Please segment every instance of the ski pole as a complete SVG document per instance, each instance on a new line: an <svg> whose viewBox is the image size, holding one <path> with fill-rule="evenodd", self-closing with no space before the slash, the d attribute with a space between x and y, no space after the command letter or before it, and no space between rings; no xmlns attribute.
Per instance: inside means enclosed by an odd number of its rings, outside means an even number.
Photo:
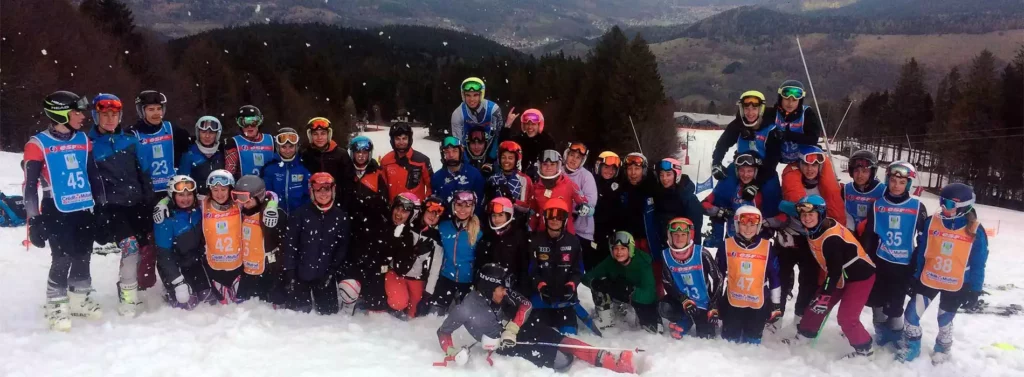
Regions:
<svg viewBox="0 0 1024 377"><path fill-rule="evenodd" d="M630 123L639 148L641 154L643 154L642 146L640 141L632 119L630 115L629 117Z"/></svg>
<svg viewBox="0 0 1024 377"><path fill-rule="evenodd" d="M542 342L518 342L515 344L523 345L546 346L563 348L586 349L593 350L616 351L633 351L638 353L645 352L645 349L639 348L625 348L603 347L593 346L573 345L561 344Z"/></svg>
<svg viewBox="0 0 1024 377"><path fill-rule="evenodd" d="M820 106L818 104L806 61L798 36L796 39L798 48L808 81L808 85L814 102L822 133L825 139L825 146L829 156L830 162L832 162L831 167L833 174L836 174L836 169L834 165L834 158L832 154L829 142L828 134L823 121L821 114Z"/></svg>

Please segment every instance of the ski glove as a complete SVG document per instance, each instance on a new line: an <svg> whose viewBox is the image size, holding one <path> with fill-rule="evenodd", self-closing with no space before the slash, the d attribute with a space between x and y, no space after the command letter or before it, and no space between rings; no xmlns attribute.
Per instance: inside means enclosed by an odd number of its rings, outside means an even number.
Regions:
<svg viewBox="0 0 1024 377"><path fill-rule="evenodd" d="M31 244L39 248L43 248L47 239L47 226L44 215L40 214L29 218L28 225L28 236Z"/></svg>
<svg viewBox="0 0 1024 377"><path fill-rule="evenodd" d="M274 228L278 224L279 218L278 201L272 198L267 204L263 212L262 217L263 225L269 228Z"/></svg>
<svg viewBox="0 0 1024 377"><path fill-rule="evenodd" d="M191 291L189 286L184 282L184 276L180 276L171 282L173 289L173 293L176 301L181 304L185 304L189 302L191 298Z"/></svg>
<svg viewBox="0 0 1024 377"><path fill-rule="evenodd" d="M720 163L717 163L712 165L712 174L715 179L719 181L723 180L726 178L726 174L724 168Z"/></svg>
<svg viewBox="0 0 1024 377"><path fill-rule="evenodd" d="M571 282L567 282L564 286L565 286L565 290L562 296L563 302L574 302L576 298L576 287L575 283Z"/></svg>
<svg viewBox="0 0 1024 377"><path fill-rule="evenodd" d="M712 325L713 326L717 326L719 321L719 313L717 309L715 308L711 308L707 313L708 323Z"/></svg>
<svg viewBox="0 0 1024 377"><path fill-rule="evenodd" d="M760 188L756 185L750 184L743 188L741 196L743 200L748 201L753 201L755 198Z"/></svg>
<svg viewBox="0 0 1024 377"><path fill-rule="evenodd" d="M819 294L815 300L811 310L813 313L821 315L827 312L830 304L831 296L826 294Z"/></svg>
<svg viewBox="0 0 1024 377"><path fill-rule="evenodd" d="M979 305L980 296L984 293L981 291L966 291L965 294L965 299L962 304L961 307L967 311L976 311L982 309Z"/></svg>
<svg viewBox="0 0 1024 377"><path fill-rule="evenodd" d="M168 206L169 202L169 198L162 198L153 209L153 220L155 224L159 224L163 222L167 218L171 216Z"/></svg>
<svg viewBox="0 0 1024 377"><path fill-rule="evenodd" d="M551 303L552 299L550 289L545 282L540 282L537 287L538 293L543 301L547 303Z"/></svg>
<svg viewBox="0 0 1024 377"><path fill-rule="evenodd" d="M716 217L722 220L726 220L727 221L732 218L734 212L732 209L724 208L718 208L716 212L714 217Z"/></svg>
<svg viewBox="0 0 1024 377"><path fill-rule="evenodd" d="M583 203L584 204L579 204L576 208L576 212L579 216L580 217L590 217L593 213L593 209L589 204Z"/></svg>
<svg viewBox="0 0 1024 377"><path fill-rule="evenodd" d="M690 317L694 317L697 313L699 309L694 301L686 297L682 302L683 309L685 314Z"/></svg>
<svg viewBox="0 0 1024 377"><path fill-rule="evenodd" d="M767 322L773 324L779 321L782 317L784 313L784 307L780 304L774 304L773 302L771 312L769 318Z"/></svg>
<svg viewBox="0 0 1024 377"><path fill-rule="evenodd" d="M505 327L501 335L501 341L499 349L504 348L509 348L514 347L517 343L517 335L520 329L519 325L512 321L510 321Z"/></svg>

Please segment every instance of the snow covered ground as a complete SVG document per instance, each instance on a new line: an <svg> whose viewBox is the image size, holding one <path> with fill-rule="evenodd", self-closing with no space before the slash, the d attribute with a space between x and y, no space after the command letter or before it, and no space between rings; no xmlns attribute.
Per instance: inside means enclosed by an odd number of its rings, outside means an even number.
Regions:
<svg viewBox="0 0 1024 377"><path fill-rule="evenodd" d="M22 247L25 228L0 228L0 348L0 376L282 376L348 375L353 376L550 376L556 374L519 359L496 357L492 368L479 356L462 368L432 368L431 363L441 359L435 332L442 319L421 317L404 323L385 315L325 317L274 310L260 303L198 308L190 313L169 308L161 302L158 289L143 293L144 311L134 320L115 315L118 256L94 256L92 268L96 297L106 310L105 318L97 321L75 320L73 330L67 333L48 332L41 314L49 261L48 250ZM870 359L837 360L850 349L834 318L828 322L817 345L790 348L777 341L796 332L788 313L778 334L767 334L761 347L690 338L679 341L638 331L611 329L601 339L584 330L581 338L596 345L646 348L639 358L639 371L646 376L698 375L789 376L1024 376L1024 316L1006 317L987 315L960 315L956 318L954 360L936 368L926 355L908 365L893 361L891 352L880 350ZM1020 270L1024 257L1019 251L1024 238L1024 213L979 205L980 216L986 226L1001 221L1001 232L992 238L987 277L988 285L1016 284L1018 288L1002 291L993 290L985 299L993 304L1024 303L1024 274ZM708 177L711 149L721 131L691 131L697 140L691 142L691 164L683 169L693 177L701 160L700 179ZM20 155L0 152L0 190L11 194L20 192ZM433 158L435 168L441 166L436 142L421 139L426 130L418 130L414 148ZM932 347L936 333L935 308L930 308L924 321L926 350ZM574 376L613 375L608 371L577 362L567 374ZM390 150L386 130L366 133L375 142L377 156ZM469 344L469 336L462 329L455 336L456 344ZM931 212L937 208L937 198L928 195L923 199ZM997 342L1015 345L1017 350L1003 350L990 346ZM864 310L861 320L870 327L870 311ZM588 292L582 293L585 305L592 306Z"/></svg>

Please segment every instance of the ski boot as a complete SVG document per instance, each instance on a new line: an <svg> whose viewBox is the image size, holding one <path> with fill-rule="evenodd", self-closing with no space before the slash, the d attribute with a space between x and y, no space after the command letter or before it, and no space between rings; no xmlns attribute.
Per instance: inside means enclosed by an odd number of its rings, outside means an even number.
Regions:
<svg viewBox="0 0 1024 377"><path fill-rule="evenodd" d="M98 319L102 317L102 310L99 304L92 300L88 291L84 293L71 291L69 289L68 293L70 313L72 316L81 317L89 319Z"/></svg>
<svg viewBox="0 0 1024 377"><path fill-rule="evenodd" d="M69 299L65 296L64 298L50 299L44 306L44 316L48 323L50 330L59 331L70 331L72 323L69 314L70 310L69 305Z"/></svg>
<svg viewBox="0 0 1024 377"><path fill-rule="evenodd" d="M951 357L951 351L952 343L944 344L940 342L937 342L934 347L934 353L932 356L932 364L935 365L941 364L947 362Z"/></svg>
<svg viewBox="0 0 1024 377"><path fill-rule="evenodd" d="M844 356L844 358L868 357L873 355L872 342L868 342L866 345L860 346L855 346L855 351Z"/></svg>
<svg viewBox="0 0 1024 377"><path fill-rule="evenodd" d="M135 317L138 309L141 303L138 299L138 295L137 284L125 285L118 284L119 296L119 302L118 311L119 315L127 317Z"/></svg>
<svg viewBox="0 0 1024 377"><path fill-rule="evenodd" d="M690 324L682 322L669 322L669 333L671 337L677 340L681 340L687 333L689 329Z"/></svg>
<svg viewBox="0 0 1024 377"><path fill-rule="evenodd" d="M900 338L894 330L890 329L888 325L884 322L876 322L874 323L875 337L875 344L879 346L884 346L888 344L898 342Z"/></svg>
<svg viewBox="0 0 1024 377"><path fill-rule="evenodd" d="M633 365L633 356L632 351L622 351L617 358L612 352L602 350L597 357L597 365L603 368L620 373L635 373L635 369Z"/></svg>
<svg viewBox="0 0 1024 377"><path fill-rule="evenodd" d="M896 359L903 362L909 362L914 360L920 355L921 349L921 342L920 338L912 339L903 338L900 342L899 348L896 353Z"/></svg>
<svg viewBox="0 0 1024 377"><path fill-rule="evenodd" d="M790 338L784 338L780 340L783 344L791 346L799 346L804 345L810 343L813 338L810 334L806 334L799 332Z"/></svg>

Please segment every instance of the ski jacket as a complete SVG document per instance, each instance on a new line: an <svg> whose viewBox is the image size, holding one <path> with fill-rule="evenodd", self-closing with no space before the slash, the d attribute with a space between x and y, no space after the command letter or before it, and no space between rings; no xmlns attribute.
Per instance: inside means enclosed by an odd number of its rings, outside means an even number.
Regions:
<svg viewBox="0 0 1024 377"><path fill-rule="evenodd" d="M479 170L463 162L456 172L452 172L446 167L441 169L434 173L430 180L431 188L432 192L446 203L450 203L455 192L458 191L471 191L475 193L477 198L477 204L475 213L479 216L483 215L484 185L484 180Z"/></svg>
<svg viewBox="0 0 1024 377"><path fill-rule="evenodd" d="M655 196L654 201L655 225L654 229L647 229L648 235L651 250L657 250L667 247L665 237L669 223L673 218L682 217L689 219L693 224L694 228L693 235L693 240L696 245L701 245L704 209L695 193L695 184L690 180L689 176L684 174L679 182L668 188L660 187L654 188Z"/></svg>
<svg viewBox="0 0 1024 377"><path fill-rule="evenodd" d="M533 290L539 289L539 285L543 283L549 287L552 297L560 299L565 292L567 283L571 283L573 289L577 288L582 278L581 261L581 248L578 238L565 232L561 232L558 237L552 238L546 231L542 230L534 233L531 240L529 274Z"/></svg>
<svg viewBox="0 0 1024 377"><path fill-rule="evenodd" d="M198 263L203 263L205 252L205 242L202 226L202 213L198 206L201 203L197 200L196 205L188 209L173 208L169 217L154 227L154 242L157 248L159 269L162 279L169 282L174 280L181 275L180 268L191 266Z"/></svg>
<svg viewBox="0 0 1024 377"><path fill-rule="evenodd" d="M432 193L432 185L431 178L434 173L430 160L426 155L409 148L404 155L398 155L393 151L386 154L380 161L380 166L384 173L384 179L388 185L387 196L389 203L397 195L404 192L412 192L422 199L429 197Z"/></svg>
<svg viewBox="0 0 1024 377"><path fill-rule="evenodd" d="M407 276L417 266L417 262L420 256L420 250L417 245L419 240L419 234L413 231L412 226L403 224L399 226L390 225L387 229L390 234L386 234L384 245L389 255L384 264L390 269L395 271L399 276Z"/></svg>
<svg viewBox="0 0 1024 377"><path fill-rule="evenodd" d="M302 281L320 281L328 275L338 273L349 249L350 235L350 225L348 213L339 206L331 206L326 212L320 209L312 202L299 208L292 216L287 228L284 245L284 270L295 271L295 276Z"/></svg>
<svg viewBox="0 0 1024 377"><path fill-rule="evenodd" d="M309 180L312 174L301 162L301 157L295 156L292 160L287 162L277 159L264 166L262 174L267 190L276 193L282 208L291 213L296 211L300 207L310 202Z"/></svg>
<svg viewBox="0 0 1024 377"><path fill-rule="evenodd" d="M418 232L419 236L419 241L417 245L420 255L418 259L418 266L414 266L407 277L419 280L426 280L426 284L424 288L425 293L432 295L444 260L444 249L441 239L440 233L437 227L424 227Z"/></svg>
<svg viewBox="0 0 1024 377"><path fill-rule="evenodd" d="M793 113L787 113L778 105L766 110L762 118L768 121L773 121L782 135L781 155L779 161L786 164L797 162L799 158L799 149L801 145L812 146L817 145L818 141L821 136L822 127L814 109L803 105L802 102Z"/></svg>
<svg viewBox="0 0 1024 377"><path fill-rule="evenodd" d="M820 196L824 198L826 202L826 210L827 216L837 219L846 219L845 204L841 193L839 184L835 181L825 178L823 174L819 174L819 178L816 187ZM803 180L803 175L800 171L798 164L794 162L788 165L784 170L782 174L782 196L783 200L794 203L799 202L799 200L808 195L808 190L805 186ZM822 170L828 169L826 166L822 166Z"/></svg>
<svg viewBox="0 0 1024 377"><path fill-rule="evenodd" d="M237 135L226 140L224 151L225 151L225 169L229 171L237 179L244 175L260 175L265 167L276 158L274 137L269 134L260 133L255 140L251 140L243 135Z"/></svg>
<svg viewBox="0 0 1024 377"><path fill-rule="evenodd" d="M474 264L476 248L482 236L482 231L478 230L473 235L468 230L457 224L454 219L442 220L438 227L444 252L444 256L441 271L442 276L457 283L472 283L475 278Z"/></svg>
<svg viewBox="0 0 1024 377"><path fill-rule="evenodd" d="M541 132L531 138L520 130L514 130L511 128L503 128L501 131L501 140L513 140L522 147L522 159L520 165L521 170L529 176L536 179L542 153L546 150L557 150L554 139L547 133Z"/></svg>
<svg viewBox="0 0 1024 377"><path fill-rule="evenodd" d="M652 271L652 258L648 253L639 252L634 254L627 265L621 264L610 255L583 276L582 281L584 285L590 286L595 279L606 278L616 281L624 281L633 287L632 301L641 304L654 304L657 300L655 277Z"/></svg>
<svg viewBox="0 0 1024 377"><path fill-rule="evenodd" d="M764 287L763 298L768 299L774 304L781 304L781 289L780 266L776 249L771 245L767 245L770 241L770 233L762 232L749 241L743 241L739 238L733 237L727 239L723 246L717 249L715 260L724 280L723 296L733 294L742 294L742 292L732 292L729 283L733 280L730 276L730 272L737 280L754 277L757 271L752 267L747 271L742 262L747 250L751 250L763 245L767 248L767 259L765 260L763 281L752 281L753 286ZM730 259L737 259L741 261L739 271L733 271L729 269Z"/></svg>
<svg viewBox="0 0 1024 377"><path fill-rule="evenodd" d="M598 198L594 213L595 233L595 237L594 241L598 243L603 251L606 248L608 237L618 229L619 223L625 212L619 189L620 185L615 178L607 180L598 175L596 178L596 185L598 192Z"/></svg>
<svg viewBox="0 0 1024 377"><path fill-rule="evenodd" d="M654 193L660 184L656 182L652 175L648 175L637 185L630 184L624 174L617 179L621 213L617 218L617 223L613 231L623 230L629 232L637 241L638 246L645 242L649 247L646 251L653 252L659 249L662 237L659 233L663 233L658 228L655 212L655 202ZM655 261L659 257L655 256Z"/></svg>
<svg viewBox="0 0 1024 377"><path fill-rule="evenodd" d="M857 233L860 241L865 250L872 258L876 265L882 261L902 265L909 265L917 259L916 250L911 240L915 240L926 230L930 218L924 205L918 199L907 196L901 201L896 201L887 194L872 204L871 212L858 226Z"/></svg>
<svg viewBox="0 0 1024 377"><path fill-rule="evenodd" d="M943 267L950 264L951 270L943 277L950 278L959 278L959 281L949 279L948 284L953 285L960 284L964 290L979 292L983 291L986 265L989 252L986 229L978 222L973 231L973 237L966 227L970 225L966 216L953 219L942 219L939 212L930 217L926 230L918 235L917 244L917 249L914 254L914 277L927 286L942 290L955 291L944 287L936 287L927 283L923 276L935 273L927 264L937 265L938 258L930 258L942 253L929 253L930 246L942 251L944 242L954 242L948 251L948 260L953 259L952 263L943 263ZM958 236L955 240L951 240L950 233Z"/></svg>
<svg viewBox="0 0 1024 377"><path fill-rule="evenodd" d="M586 203L596 211L598 196L596 182L592 173L582 166L575 171L570 173L566 170L564 174L576 185L578 190L586 198ZM584 217L573 215L575 230L577 235L587 240L594 241L594 231L595 233L594 212L590 216Z"/></svg>
<svg viewBox="0 0 1024 377"><path fill-rule="evenodd" d="M140 119L132 127L130 131L134 133L140 144L136 151L136 156L145 173L150 174L153 190L157 193L162 193L165 189L169 178L175 174L181 158L193 143L187 131L179 127L173 126L169 121L164 121L160 124L156 125L149 124L145 119Z"/></svg>
<svg viewBox="0 0 1024 377"><path fill-rule="evenodd" d="M268 227L263 221L263 212L267 206L267 202L265 201L251 209L240 208L243 221L242 249L243 255L243 272L254 276L267 275L275 276L283 269L284 255L281 247L284 234L287 228L288 220L288 211L278 211L278 221L274 227ZM258 228L259 232L254 231Z"/></svg>
<svg viewBox="0 0 1024 377"><path fill-rule="evenodd" d="M497 160L497 147L500 143L500 130L504 129L504 118L499 105L486 99L481 99L480 105L475 109L471 109L464 102L453 111L451 118L451 134L463 142L466 149L468 150L468 143L466 136L468 136L472 127L483 127L489 135L489 144L485 151L485 155L488 160L493 161Z"/></svg>
<svg viewBox="0 0 1024 377"><path fill-rule="evenodd" d="M197 193L204 196L209 195L209 187L205 184L209 174L216 170L225 168L225 156L222 150L218 149L213 155L208 156L202 152L197 144L192 144L190 148L184 153L179 163L178 174L187 175L197 183Z"/></svg>
<svg viewBox="0 0 1024 377"><path fill-rule="evenodd" d="M143 172L136 157L136 149L139 143L133 134L123 132L119 125L112 133L101 133L97 125L89 131L88 136L92 143L93 161L95 165L95 174L90 175L92 189L97 205L106 205L133 206L152 202L152 198L146 198L147 194L152 196L153 192L148 175Z"/></svg>
<svg viewBox="0 0 1024 377"><path fill-rule="evenodd" d="M485 203L489 203L493 199L497 197L505 197L511 199L518 210L527 210L532 207L533 181L525 174L519 170L515 170L509 174L499 170L488 177L485 186Z"/></svg>
<svg viewBox="0 0 1024 377"><path fill-rule="evenodd" d="M503 230L500 234L488 227L485 231L477 250L474 270L478 271L483 266L489 263L495 263L507 268L509 272L515 276L521 288L530 286L522 283L528 282L527 270L530 260L530 234L523 225L525 221L517 218Z"/></svg>
<svg viewBox="0 0 1024 377"><path fill-rule="evenodd" d="M335 181L335 199L338 205L347 210L350 201L355 175L354 168L350 158L345 148L339 148L335 142L331 141L326 150L322 150L309 146L299 154L301 162L311 174L325 172L331 175Z"/></svg>
<svg viewBox="0 0 1024 377"><path fill-rule="evenodd" d="M872 178L867 185L866 190L862 191L857 188L853 181L840 186L840 191L844 201L844 208L846 213L845 224L848 229L855 230L860 223L870 217L874 202L883 196L887 190L887 185L881 182L876 179Z"/></svg>
<svg viewBox="0 0 1024 377"><path fill-rule="evenodd" d="M753 182L760 187L773 176L777 175L777 166L781 157L783 138L783 133L774 122L774 118L769 119L762 116L759 126L752 130L745 126L740 114L735 119L727 125L724 131L717 141L712 154L712 165L722 164L726 154L731 147L736 146L736 152L741 153L751 151L757 152L762 161L762 166L758 169L758 173ZM732 169L728 169L730 176L735 174Z"/></svg>
<svg viewBox="0 0 1024 377"><path fill-rule="evenodd" d="M663 249L660 253L664 261L661 276L667 295L677 302L681 302L686 299L693 300L700 309L709 310L717 307L718 301L723 293L723 276L710 252L694 242L691 246L693 249L690 256L687 260L677 260L671 254L671 250L667 248Z"/></svg>
<svg viewBox="0 0 1024 377"><path fill-rule="evenodd" d="M93 161L92 143L84 133L77 130L65 135L58 135L49 129L32 136L25 146L23 157L23 168L25 175L23 190L24 202L27 216L26 220L39 215L41 201L38 192L41 185L43 200L54 200L55 207L62 212L70 212L92 209L95 203L89 177L96 175L96 165ZM77 178L75 179L66 179L62 177Z"/></svg>
<svg viewBox="0 0 1024 377"><path fill-rule="evenodd" d="M494 303L490 297L485 297L478 291L470 292L454 310L449 313L437 331L440 347L444 351L453 346L452 334L461 327L465 326L468 333L477 341L481 341L483 336L493 339L499 339L504 329L504 321L514 322L520 329L524 326L532 311L532 306L529 300L514 290L508 289L506 299L500 304Z"/></svg>
<svg viewBox="0 0 1024 377"><path fill-rule="evenodd" d="M808 240L812 254L824 273L823 279L822 293L831 295L835 289L845 287L845 282L864 281L875 275L875 265L850 230L846 228L833 218L827 218L818 226L817 230L808 234Z"/></svg>
<svg viewBox="0 0 1024 377"><path fill-rule="evenodd" d="M760 188L753 201L744 200L742 196L745 185L741 184L735 176L728 176L726 179L718 182L711 193L701 202L706 215L712 218L712 225L711 240L715 241L707 245L711 247L718 247L725 237L731 237L735 235L735 223L731 219L718 219L712 216L721 208L735 210L745 205L754 206L760 210L764 219L776 218L781 225L787 220L787 216L778 210L781 199L781 189L777 177L773 176Z"/></svg>
<svg viewBox="0 0 1024 377"><path fill-rule="evenodd" d="M577 235L576 224L576 216L573 215L577 206L588 203L588 199L584 194L568 176L560 173L557 178L552 180L538 179L533 182L533 206L534 214L530 224L532 230L542 230L546 229L546 222L544 218L544 207L549 199L559 198L565 201L569 206L570 215L565 225L565 229L572 235Z"/></svg>

